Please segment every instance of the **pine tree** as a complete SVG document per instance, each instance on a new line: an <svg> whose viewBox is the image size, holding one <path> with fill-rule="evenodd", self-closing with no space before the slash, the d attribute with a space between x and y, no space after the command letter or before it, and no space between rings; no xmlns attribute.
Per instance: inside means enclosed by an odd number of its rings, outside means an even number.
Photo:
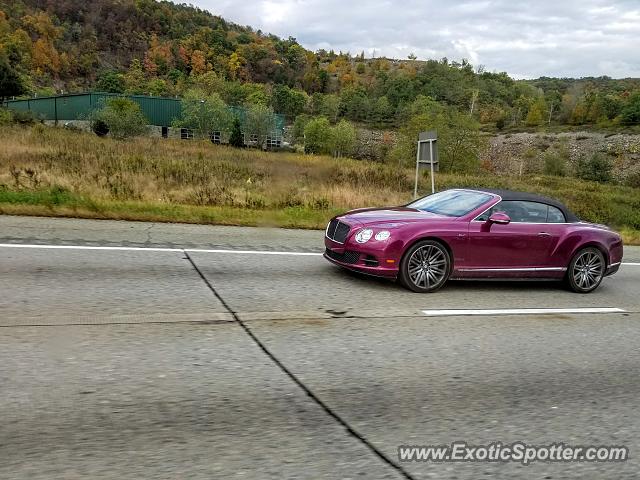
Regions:
<svg viewBox="0 0 640 480"><path fill-rule="evenodd" d="M242 148L245 146L243 136L241 131L241 127L240 120L235 116L231 130L231 136L230 134L229 144L234 147L238 148Z"/></svg>

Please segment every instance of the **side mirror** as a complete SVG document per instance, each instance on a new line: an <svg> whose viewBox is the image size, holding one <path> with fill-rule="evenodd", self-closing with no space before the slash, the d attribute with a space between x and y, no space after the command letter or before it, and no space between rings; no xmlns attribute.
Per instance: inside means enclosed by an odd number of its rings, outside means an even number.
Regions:
<svg viewBox="0 0 640 480"><path fill-rule="evenodd" d="M503 212L495 212L489 217L488 222L503 225L509 224L511 221L510 217L505 213Z"/></svg>

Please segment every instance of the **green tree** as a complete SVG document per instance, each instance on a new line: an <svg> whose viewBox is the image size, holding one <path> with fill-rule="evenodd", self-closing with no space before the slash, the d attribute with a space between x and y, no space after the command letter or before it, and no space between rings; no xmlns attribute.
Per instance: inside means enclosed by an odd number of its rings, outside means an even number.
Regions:
<svg viewBox="0 0 640 480"><path fill-rule="evenodd" d="M123 139L144 134L148 131L148 122L146 118L143 114L138 104L126 98L118 97L108 99L103 107L93 112L91 116L92 128L96 129L96 124L99 122L106 124L112 137L119 139Z"/></svg>
<svg viewBox="0 0 640 480"><path fill-rule="evenodd" d="M0 101L13 96L17 96L25 93L25 87L23 82L17 71L11 67L7 60L0 58Z"/></svg>
<svg viewBox="0 0 640 480"><path fill-rule="evenodd" d="M427 107L424 113L412 116L406 124L400 129L396 145L391 155L399 164L414 164L416 156L418 135L420 131L436 130L438 135L438 147L440 166L441 170L453 172L473 172L479 167L479 153L486 144L480 135L479 124L466 113L462 113L451 107L445 108L438 104L422 101L423 107Z"/></svg>
<svg viewBox="0 0 640 480"><path fill-rule="evenodd" d="M306 126L311 119L309 115L305 114L301 114L296 117L293 125L292 134L293 139L295 144L304 145L304 130Z"/></svg>
<svg viewBox="0 0 640 480"><path fill-rule="evenodd" d="M246 112L245 133L251 137L256 138L259 147L263 147L267 137L273 133L276 127L276 117L272 108L262 105L257 104L255 105L246 105Z"/></svg>
<svg viewBox="0 0 640 480"><path fill-rule="evenodd" d="M317 117L309 120L304 129L305 149L305 153L324 154L330 152L331 130L330 123L326 117Z"/></svg>
<svg viewBox="0 0 640 480"><path fill-rule="evenodd" d="M350 88L343 89L340 95L340 113L347 118L353 121L363 121L369 119L371 103L366 91L363 87L348 87Z"/></svg>
<svg viewBox="0 0 640 480"><path fill-rule="evenodd" d="M623 108L623 104L620 98L615 95L609 94L600 97L601 107L602 110L607 119L612 120L620 114Z"/></svg>
<svg viewBox="0 0 640 480"><path fill-rule="evenodd" d="M213 131L227 132L231 126L233 120L233 116L227 106L217 93L206 95L203 90L191 89L186 92L182 100L182 118L174 122L174 127L179 127L192 129L200 138L208 138Z"/></svg>
<svg viewBox="0 0 640 480"><path fill-rule="evenodd" d="M192 74L190 77L191 82L194 88L204 91L206 95L217 93L222 95L225 87L224 80L213 71L209 71L199 75Z"/></svg>
<svg viewBox="0 0 640 480"><path fill-rule="evenodd" d="M239 118L235 115L232 123L231 132L229 140L229 144L234 147L239 148L244 148L245 144L244 143L244 138L241 129L241 124Z"/></svg>
<svg viewBox="0 0 640 480"><path fill-rule="evenodd" d="M545 121L547 111L547 107L544 98L540 97L533 102L529 107L525 123L530 126L535 126L542 125Z"/></svg>
<svg viewBox="0 0 640 480"><path fill-rule="evenodd" d="M125 92L129 94L145 94L146 81L142 65L138 59L134 59L131 63L129 70L124 74Z"/></svg>
<svg viewBox="0 0 640 480"><path fill-rule="evenodd" d="M337 122L338 117L339 113L340 103L340 96L333 94L323 95L323 100L319 114L327 117L329 121L333 123Z"/></svg>
<svg viewBox="0 0 640 480"><path fill-rule="evenodd" d="M374 111L373 119L377 126L386 126L393 123L394 118L394 110L392 106L385 95L378 98L375 104Z"/></svg>
<svg viewBox="0 0 640 480"><path fill-rule="evenodd" d="M149 95L156 96L167 96L169 93L169 87L166 81L163 79L156 78L149 81L146 89Z"/></svg>
<svg viewBox="0 0 640 480"><path fill-rule="evenodd" d="M621 115L623 124L636 124L640 123L640 91L630 97L627 103L622 110Z"/></svg>
<svg viewBox="0 0 640 480"><path fill-rule="evenodd" d="M96 89L101 92L114 93L125 93L125 81L124 76L120 73L116 71L109 71L104 73L100 76L96 85Z"/></svg>
<svg viewBox="0 0 640 480"><path fill-rule="evenodd" d="M357 137L357 132L353 125L348 121L344 119L330 129L329 146L334 157L340 158L344 156L348 156L352 154L354 149Z"/></svg>
<svg viewBox="0 0 640 480"><path fill-rule="evenodd" d="M298 90L292 89L285 85L275 85L273 89L272 98L272 104L275 111L283 114L292 119L304 111L306 107L308 99L307 95L303 92Z"/></svg>

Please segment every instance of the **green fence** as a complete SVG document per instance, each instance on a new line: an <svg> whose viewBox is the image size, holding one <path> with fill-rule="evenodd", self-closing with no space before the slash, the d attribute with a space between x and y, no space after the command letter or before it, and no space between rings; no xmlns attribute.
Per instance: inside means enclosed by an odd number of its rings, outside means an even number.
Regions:
<svg viewBox="0 0 640 480"><path fill-rule="evenodd" d="M104 93L95 93L72 94L45 97L11 100L6 102L7 108L17 111L31 111L38 119L58 121L83 120L87 118L91 111L104 105L105 101L109 98L123 95ZM129 95L125 97L137 103L148 120L150 125L161 126L171 126L174 120L179 119L181 115L181 99L135 95ZM232 112L240 117L242 123L244 124L245 110L241 107L229 107ZM282 115L276 114L276 130L282 131L285 123Z"/></svg>

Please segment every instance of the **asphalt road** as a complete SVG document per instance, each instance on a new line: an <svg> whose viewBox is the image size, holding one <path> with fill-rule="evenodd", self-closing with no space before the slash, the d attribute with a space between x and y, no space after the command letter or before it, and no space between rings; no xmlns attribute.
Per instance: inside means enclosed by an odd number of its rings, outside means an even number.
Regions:
<svg viewBox="0 0 640 480"><path fill-rule="evenodd" d="M0 216L0 381L0 479L103 478L229 479L528 478L544 479L639 478L640 427L637 411L640 394L640 248L627 248L622 269L591 295L576 295L549 283L453 282L434 295L411 294L393 283L345 273L314 253L322 252L322 232L35 218ZM460 440L475 444L522 441L530 444L627 445L632 458L622 463L408 463L398 462L397 446L445 444ZM624 313L473 316L425 316L424 309L542 308L615 307Z"/></svg>

